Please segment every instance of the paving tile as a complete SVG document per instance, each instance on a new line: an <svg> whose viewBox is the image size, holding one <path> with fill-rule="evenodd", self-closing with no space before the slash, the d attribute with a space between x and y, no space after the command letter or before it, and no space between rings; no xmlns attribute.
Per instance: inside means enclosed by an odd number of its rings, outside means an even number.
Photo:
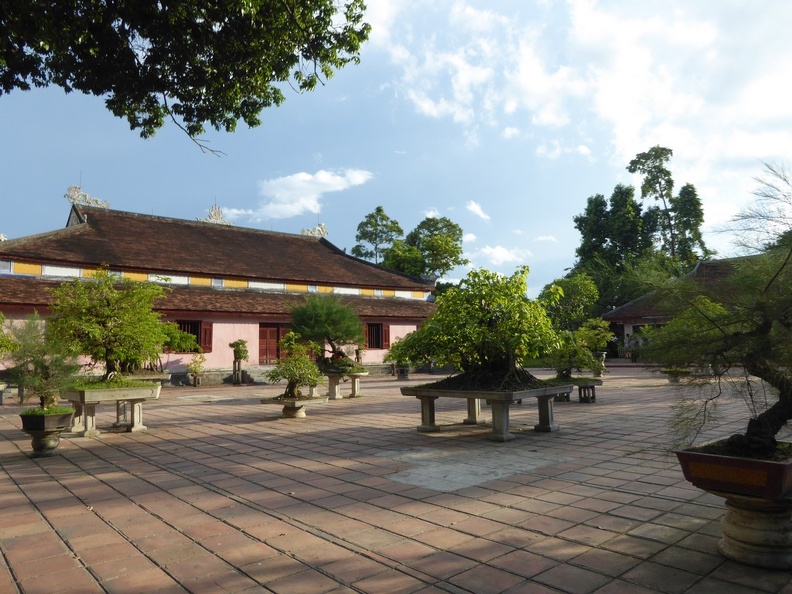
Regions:
<svg viewBox="0 0 792 594"><path fill-rule="evenodd" d="M485 565L477 565L469 570L448 579L447 581L465 590L482 594L498 594L507 590L525 581L522 577L505 570Z"/></svg>
<svg viewBox="0 0 792 594"><path fill-rule="evenodd" d="M687 591L690 587L701 579L701 575L682 570L659 565L651 562L643 562L621 576L624 580L652 589L671 594L675 594Z"/></svg>
<svg viewBox="0 0 792 594"><path fill-rule="evenodd" d="M586 569L565 564L559 564L531 578L535 581L549 586L570 594L588 594L611 581L610 577Z"/></svg>

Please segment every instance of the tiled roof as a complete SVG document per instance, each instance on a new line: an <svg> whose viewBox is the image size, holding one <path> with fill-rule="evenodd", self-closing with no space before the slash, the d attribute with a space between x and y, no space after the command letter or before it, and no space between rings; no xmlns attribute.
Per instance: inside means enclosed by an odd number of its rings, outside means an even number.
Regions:
<svg viewBox="0 0 792 594"><path fill-rule="evenodd" d="M156 309L172 316L180 314L245 316L268 317L288 317L291 307L304 301L305 295L279 293L251 290L215 289L204 287L174 287L161 302L156 304ZM422 321L434 312L435 304L420 300L345 296L340 299L351 306L362 319L397 319L402 323ZM9 275L0 277L0 302L5 308L46 309L52 302L51 291L64 282Z"/></svg>
<svg viewBox="0 0 792 594"><path fill-rule="evenodd" d="M671 319L675 314L671 306L665 303L653 293L647 293L603 315L604 319L614 322L622 322L634 323L638 321L642 323L664 323ZM737 266L748 264L753 256L729 258L699 262L693 270L687 276L695 281L698 286L705 287L710 291L717 289L725 292L729 292L728 283L731 274Z"/></svg>
<svg viewBox="0 0 792 594"><path fill-rule="evenodd" d="M176 275L193 275L279 282L405 290L428 291L434 288L422 280L396 273L348 255L325 239L321 238L124 212L75 204L69 218L69 225L61 230L0 242L0 259L32 262L68 267L108 266L112 269Z"/></svg>

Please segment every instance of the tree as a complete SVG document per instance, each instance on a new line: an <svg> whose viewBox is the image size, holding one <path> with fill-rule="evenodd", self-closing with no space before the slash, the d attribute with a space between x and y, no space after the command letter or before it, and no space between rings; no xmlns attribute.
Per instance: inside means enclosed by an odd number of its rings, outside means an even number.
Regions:
<svg viewBox="0 0 792 594"><path fill-rule="evenodd" d="M543 288L538 297L539 301L546 304L545 308L556 330L566 330L573 331L580 327L592 314L598 299L599 294L596 284L590 275L584 272L570 274L564 278L555 280ZM561 294L557 294L557 289L561 289Z"/></svg>
<svg viewBox="0 0 792 594"><path fill-rule="evenodd" d="M326 344L330 347L330 356L346 358L342 346L347 345L359 345L364 342L363 327L359 318L352 308L344 304L337 296L328 294L324 295L311 294L307 296L304 304L296 306L291 310L292 322L292 329L305 340L320 344L324 350Z"/></svg>
<svg viewBox="0 0 792 594"><path fill-rule="evenodd" d="M662 328L645 331L646 343L641 354L669 367L697 366L713 373L715 382L690 394L679 404L674 427L690 441L713 415L715 406L720 399L735 393L748 404L750 417L744 432L727 439L730 454L757 457L771 456L777 447L776 435L792 416L792 309L789 296L792 292L792 246L782 243L751 256L713 262L710 272L687 276L655 288L656 299L663 299L661 307L678 315ZM780 230L779 220L752 219L751 213L768 214L769 199L783 204L792 189L789 181L779 180L776 196L765 193L760 202L735 217L734 221L750 228L760 224L774 223L773 228ZM759 189L766 193L767 185Z"/></svg>
<svg viewBox="0 0 792 594"><path fill-rule="evenodd" d="M632 173L639 173L644 176L641 187L641 199L650 197L662 203L659 215L661 242L661 249L668 253L672 260L679 263L681 272L688 272L699 260L708 258L713 253L705 247L700 228L704 220L703 208L695 188L692 184L685 184L677 196L673 195L674 181L666 165L674 152L668 148L656 146L644 153L639 153L628 165L627 170Z"/></svg>
<svg viewBox="0 0 792 594"><path fill-rule="evenodd" d="M655 270L665 269L670 276L680 276L692 270L698 261L712 256L702 239L703 209L695 187L691 184L685 184L677 196L673 195L674 181L666 165L672 155L671 149L657 146L644 153L638 154L627 167L629 172L642 174L641 203L635 199L633 187L620 184L615 187L608 203L601 194L590 197L584 212L573 218L575 226L581 234L581 244L576 250L578 259L573 270L588 273L594 279L600 294L600 303L603 311L621 305L638 296L642 291L639 285L629 280L630 269L645 267L648 261ZM661 203L663 207L644 205L643 199L652 198Z"/></svg>
<svg viewBox="0 0 792 594"><path fill-rule="evenodd" d="M641 198L649 197L662 202L661 233L663 237L663 248L670 253L672 259L676 254L676 230L671 212L670 204L672 197L674 182L670 172L665 165L670 159L673 154L672 149L656 146L643 153L639 153L630 163L626 169L631 173L639 173L644 175L641 187Z"/></svg>
<svg viewBox="0 0 792 594"><path fill-rule="evenodd" d="M11 352L10 375L19 386L24 388L25 396L31 394L39 398L41 408L48 409L56 406L60 390L65 389L79 368L75 357L50 333L46 331L45 325L37 313L32 313L23 323L12 326L9 334L15 345Z"/></svg>
<svg viewBox="0 0 792 594"><path fill-rule="evenodd" d="M314 343L305 343L300 341L300 335L289 331L279 342L282 357L276 363L275 367L267 373L267 378L274 383L284 380L288 382L282 398L287 399L299 399L302 395L300 387L305 386L316 386L321 379L321 373L311 355L322 347Z"/></svg>
<svg viewBox="0 0 792 594"><path fill-rule="evenodd" d="M390 249L386 250L383 265L393 270L418 277L435 279L441 277L455 267L469 262L463 257L462 240L463 233L461 227L446 217L427 217L405 237L404 241L396 240Z"/></svg>
<svg viewBox="0 0 792 594"><path fill-rule="evenodd" d="M395 240L403 235L403 231L398 222L390 218L385 212L383 206L377 206L373 212L367 215L357 228L355 239L358 243L351 250L352 255L365 259L373 260L378 265L381 256L386 249L392 245ZM371 245L370 250L361 242Z"/></svg>
<svg viewBox="0 0 792 594"><path fill-rule="evenodd" d="M362 0L347 0L342 9L334 0L303 0L297 3L268 0L229 0L222 2L204 2L197 0L171 0L167 2L98 2L90 0L57 3L45 0L5 1L0 26L0 93L53 85L64 89L104 97L107 108L117 117L123 117L145 137L150 137L170 118L194 139L203 133L207 123L218 130L233 131L240 119L250 126L260 125L259 114L264 108L283 103L284 96L278 85L292 81L298 91L310 91L347 63L358 63L361 44L368 39L370 26L362 22L365 6Z"/></svg>
<svg viewBox="0 0 792 594"><path fill-rule="evenodd" d="M75 352L87 355L95 363L102 363L104 367L103 379L108 379L121 372L139 367L145 362L156 359L168 337L159 313L153 311L154 303L165 295L165 288L153 283L114 278L109 271L102 269L90 280L77 280L63 283L53 291L52 315L48 320L48 331Z"/></svg>
<svg viewBox="0 0 792 594"><path fill-rule="evenodd" d="M537 357L557 340L550 321L540 301L527 298L527 267L521 267L510 278L482 269L471 270L458 287L452 288L438 298L436 311L419 329L407 335L400 343L400 354L412 362L432 361L441 366L452 366L462 373L448 380L456 388L503 390L508 391L541 385L522 365L523 360Z"/></svg>

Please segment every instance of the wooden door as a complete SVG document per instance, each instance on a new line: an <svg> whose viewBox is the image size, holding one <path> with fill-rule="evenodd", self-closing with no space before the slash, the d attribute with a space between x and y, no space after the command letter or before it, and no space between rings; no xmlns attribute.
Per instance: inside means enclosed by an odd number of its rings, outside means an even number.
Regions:
<svg viewBox="0 0 792 594"><path fill-rule="evenodd" d="M279 325L275 324L260 324L259 333L259 365L264 365L273 364L277 362L279 355L278 345L279 335Z"/></svg>

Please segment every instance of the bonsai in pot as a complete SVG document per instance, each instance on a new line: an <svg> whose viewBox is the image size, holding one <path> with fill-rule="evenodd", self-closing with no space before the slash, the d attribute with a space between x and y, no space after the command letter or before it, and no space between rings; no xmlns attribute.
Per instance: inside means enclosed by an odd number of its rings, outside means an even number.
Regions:
<svg viewBox="0 0 792 594"><path fill-rule="evenodd" d="M312 355L319 347L314 343L301 342L299 334L290 331L279 342L281 356L274 368L267 373L267 379L274 383L286 380L286 387L284 393L276 397L260 400L266 404L283 404L283 416L289 418L299 418L306 417L304 407L308 404L314 402L326 402L327 398L316 397L313 393L316 387L320 383L322 375L314 360ZM304 394L301 390L307 386L310 390L309 394Z"/></svg>
<svg viewBox="0 0 792 594"><path fill-rule="evenodd" d="M249 354L246 340L242 339L239 339L229 344L229 346L233 352L233 366L232 383L235 385L241 385L243 381L242 361L247 361L249 358Z"/></svg>
<svg viewBox="0 0 792 594"><path fill-rule="evenodd" d="M677 314L665 327L647 330L642 355L669 368L685 368L689 364L713 371L709 376L690 376L684 384L672 423L677 453L686 478L695 485L725 498L727 510L723 520L724 537L719 544L720 552L733 560L760 566L792 569L792 474L789 469L789 445L776 440L776 436L792 416L792 310L789 306L792 289L792 246L780 243L753 256L720 261L688 277L676 280L655 293L663 308ZM733 395L747 404L745 431L705 445L703 451L691 447L715 417L718 402ZM780 478L771 478L778 471Z"/></svg>
<svg viewBox="0 0 792 594"><path fill-rule="evenodd" d="M33 396L39 398L39 406L23 410L20 414L23 430L32 437L31 445L35 456L48 456L56 454L59 446L61 433L71 428L74 410L71 406L62 406L58 404L59 394L72 380L78 368L76 361L56 338L46 331L43 322L35 312L29 316L23 323L13 326L9 333L13 344L10 354L10 376L17 385L25 385L27 397Z"/></svg>
<svg viewBox="0 0 792 594"><path fill-rule="evenodd" d="M542 304L527 297L527 267L522 267L509 277L481 269L472 270L460 284L438 297L436 311L419 329L405 336L398 350L415 362L435 362L440 366L451 366L458 371L443 380L415 388L401 388L402 393L422 398L422 424L419 430L434 430L434 399L440 396L468 398L468 422L476 422L475 404L480 399L487 401L493 409L493 433L489 439L504 441L513 437L508 430L508 405L527 397L536 397L540 405L540 422L535 429L542 431L553 431L559 429L552 417L552 397L558 393L571 391L571 386L560 387L536 378L521 365L522 361L539 356L558 340Z"/></svg>
<svg viewBox="0 0 792 594"><path fill-rule="evenodd" d="M102 268L90 279L65 282L53 291L52 315L47 322L48 331L75 354L88 356L85 372L99 371L99 378L85 377L79 384L61 394L73 403L77 411L74 430L78 435L91 436L99 434L95 424L95 406L102 402L116 402L117 424L125 424L130 431L146 430L142 420L142 401L159 397L161 384L149 382L132 382L123 377L122 370L135 368L140 362L155 360L167 342L169 334L160 314L153 310L154 303L165 294L166 289L153 283L138 282L117 278ZM126 424L126 401L131 405L131 420Z"/></svg>
<svg viewBox="0 0 792 594"><path fill-rule="evenodd" d="M364 344L363 326L359 318L352 308L333 295L318 295L312 294L307 296L304 304L295 307L291 309L293 331L299 335L302 340L312 342L316 347L318 368L329 378L329 394L331 398L339 398L339 380L349 377L353 378L353 396L358 395L358 378L363 375L367 375L367 369L348 355L346 348L358 350Z"/></svg>
<svg viewBox="0 0 792 594"><path fill-rule="evenodd" d="M205 371L206 356L199 352L193 355L191 361L186 366L188 373L192 374L193 386L197 387L201 385L201 381Z"/></svg>
<svg viewBox="0 0 792 594"><path fill-rule="evenodd" d="M384 361L392 363L394 375L397 380L405 380L409 379L410 361L407 349L403 340L398 340L391 344L389 352L385 356Z"/></svg>

